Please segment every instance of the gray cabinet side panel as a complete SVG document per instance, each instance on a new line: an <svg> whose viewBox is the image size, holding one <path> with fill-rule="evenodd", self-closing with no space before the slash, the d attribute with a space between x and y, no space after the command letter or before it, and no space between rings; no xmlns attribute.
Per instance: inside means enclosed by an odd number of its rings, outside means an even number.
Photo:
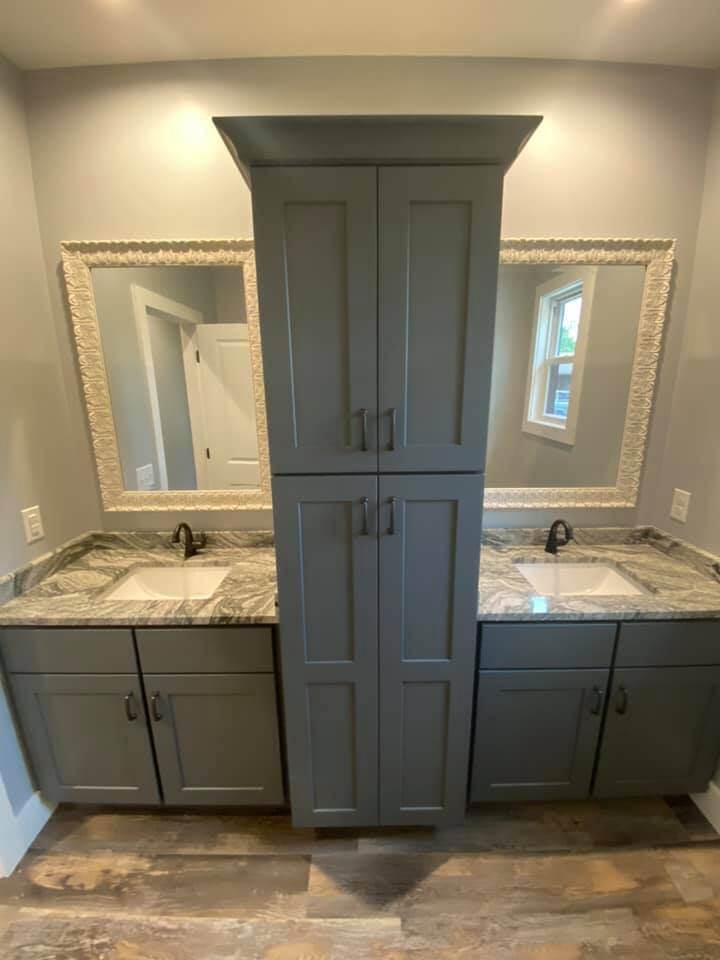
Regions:
<svg viewBox="0 0 720 960"><path fill-rule="evenodd" d="M380 660L381 823L461 823L465 811L476 645L477 586L483 489L482 476L384 476L380 478ZM395 502L394 533L390 533L392 498Z"/></svg>
<svg viewBox="0 0 720 960"><path fill-rule="evenodd" d="M376 477L280 477L273 480L273 491L281 631L281 653L290 791L294 823L299 826L367 825L378 822L378 689L377 592L378 570ZM367 497L367 529L363 503Z"/></svg>
<svg viewBox="0 0 720 960"><path fill-rule="evenodd" d="M274 677L270 675L169 675L145 674L144 679L146 693L151 706L151 723L165 802L171 804L218 804L279 805L284 801Z"/></svg>
<svg viewBox="0 0 720 960"><path fill-rule="evenodd" d="M158 803L159 795L142 695L137 677L125 675L33 675L11 675L10 682L22 729L38 782L44 795L53 802L98 803ZM137 718L128 721L124 699L132 694L131 710Z"/></svg>
<svg viewBox="0 0 720 960"><path fill-rule="evenodd" d="M609 670L511 670L481 672L478 683L475 738L471 796L472 801L513 801L581 798L589 795Z"/></svg>
<svg viewBox="0 0 720 960"><path fill-rule="evenodd" d="M720 747L720 667L616 668L593 793L600 797L689 793L704 791L715 769Z"/></svg>
<svg viewBox="0 0 720 960"><path fill-rule="evenodd" d="M377 396L376 215L377 174L374 167L276 167L253 171L253 208L271 464L274 474L294 473L375 472L377 468L376 415ZM362 450L362 408L367 409L367 450Z"/></svg>
<svg viewBox="0 0 720 960"><path fill-rule="evenodd" d="M484 469L497 280L502 174L500 167L397 167L379 168L379 411L380 419L379 460L381 472L480 471ZM390 422L392 409L398 410L394 450Z"/></svg>

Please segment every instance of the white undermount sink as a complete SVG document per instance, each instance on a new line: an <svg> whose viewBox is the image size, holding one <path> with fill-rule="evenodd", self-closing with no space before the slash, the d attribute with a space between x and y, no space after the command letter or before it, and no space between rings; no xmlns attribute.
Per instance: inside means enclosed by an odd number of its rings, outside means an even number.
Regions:
<svg viewBox="0 0 720 960"><path fill-rule="evenodd" d="M539 594L546 596L633 596L642 595L647 592L637 585L628 577L611 565L600 563L561 563L516 563L515 567Z"/></svg>
<svg viewBox="0 0 720 960"><path fill-rule="evenodd" d="M230 571L231 567L153 567L149 566L136 568L120 579L117 584L105 594L105 599L122 600L177 600L206 599L210 598Z"/></svg>

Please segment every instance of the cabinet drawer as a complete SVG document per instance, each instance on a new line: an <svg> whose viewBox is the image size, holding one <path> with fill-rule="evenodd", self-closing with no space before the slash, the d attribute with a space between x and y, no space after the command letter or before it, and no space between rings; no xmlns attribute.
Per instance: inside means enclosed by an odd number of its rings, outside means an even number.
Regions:
<svg viewBox="0 0 720 960"><path fill-rule="evenodd" d="M208 627L204 628L162 628L137 630L136 635L142 670L147 673L232 673L238 672L269 673L274 671L271 629L251 627Z"/></svg>
<svg viewBox="0 0 720 960"><path fill-rule="evenodd" d="M480 670L600 668L610 667L616 630L615 624L562 624L538 623L534 624L483 624L481 629L480 648Z"/></svg>
<svg viewBox="0 0 720 960"><path fill-rule="evenodd" d="M5 667L9 673L38 673L73 674L110 673L117 674L137 672L131 631L125 629L33 628L14 628L0 631L0 646Z"/></svg>
<svg viewBox="0 0 720 960"><path fill-rule="evenodd" d="M621 624L616 663L617 667L720 665L720 621L659 621Z"/></svg>

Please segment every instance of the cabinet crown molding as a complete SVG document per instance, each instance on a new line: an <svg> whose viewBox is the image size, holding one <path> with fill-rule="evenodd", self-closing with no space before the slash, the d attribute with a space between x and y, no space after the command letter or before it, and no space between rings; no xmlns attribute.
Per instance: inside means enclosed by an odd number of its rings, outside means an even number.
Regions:
<svg viewBox="0 0 720 960"><path fill-rule="evenodd" d="M360 116L233 116L212 118L246 181L251 182L251 167L283 164L316 165L436 164L489 164L508 169L543 118L539 116L447 115L396 115Z"/></svg>

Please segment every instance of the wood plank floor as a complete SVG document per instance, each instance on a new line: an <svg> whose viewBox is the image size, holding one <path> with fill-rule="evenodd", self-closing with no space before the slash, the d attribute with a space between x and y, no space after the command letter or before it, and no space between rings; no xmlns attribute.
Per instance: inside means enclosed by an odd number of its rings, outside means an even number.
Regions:
<svg viewBox="0 0 720 960"><path fill-rule="evenodd" d="M527 805L496 805L474 809L461 829L292 830L287 818L213 813L60 808L11 878L0 880L0 959L8 960L454 960L720 960L720 838L687 798Z"/></svg>

